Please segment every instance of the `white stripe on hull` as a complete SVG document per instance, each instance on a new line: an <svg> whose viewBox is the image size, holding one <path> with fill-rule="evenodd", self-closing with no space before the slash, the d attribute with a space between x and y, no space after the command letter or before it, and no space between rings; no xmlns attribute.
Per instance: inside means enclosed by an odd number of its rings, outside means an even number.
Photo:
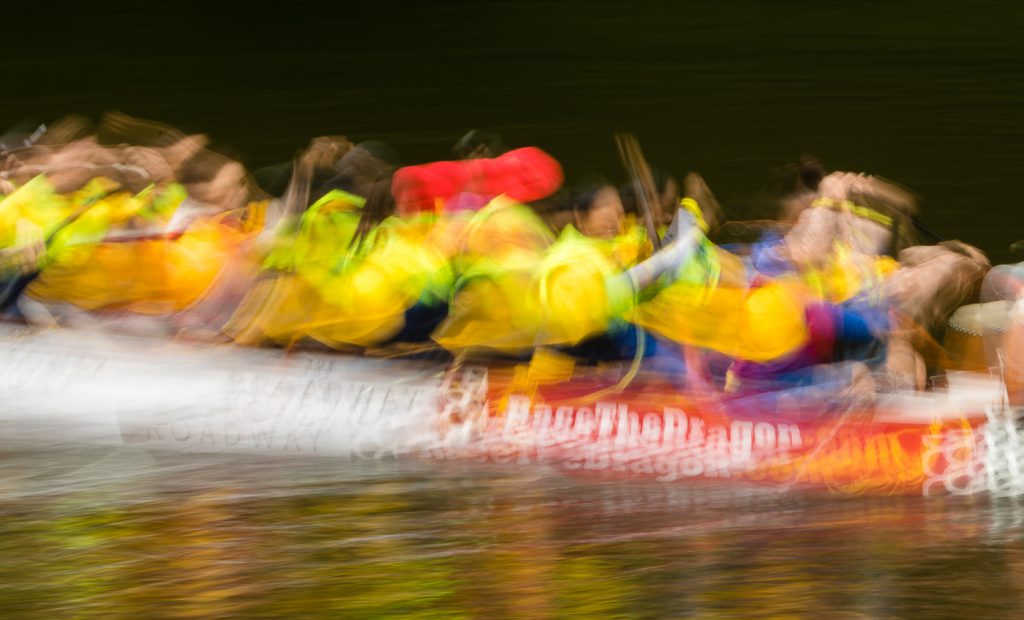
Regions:
<svg viewBox="0 0 1024 620"><path fill-rule="evenodd" d="M346 456L378 456L410 451L435 437L440 366L314 354L285 355L282 351L249 350L231 346L185 346L91 333L59 331L35 333L2 327L0 334L0 419L6 437L40 440L81 440L115 445L125 443L190 452L268 452Z"/></svg>

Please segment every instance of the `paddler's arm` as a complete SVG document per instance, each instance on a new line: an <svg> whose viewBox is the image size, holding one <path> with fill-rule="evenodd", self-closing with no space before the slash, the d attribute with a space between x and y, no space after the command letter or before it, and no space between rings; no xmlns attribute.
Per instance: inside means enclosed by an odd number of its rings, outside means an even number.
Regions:
<svg viewBox="0 0 1024 620"><path fill-rule="evenodd" d="M661 249L650 258L625 272L606 279L606 290L608 304L613 314L622 314L631 307L640 292L655 282L666 273L678 273L682 265L692 259L704 237L703 231L698 226L691 226L682 237Z"/></svg>
<svg viewBox="0 0 1024 620"><path fill-rule="evenodd" d="M692 226L682 237L659 250L652 257L627 271L618 277L626 279L635 292L639 292L652 284L665 274L671 272L677 272L681 266L691 259L696 252L697 248L704 236L699 227Z"/></svg>

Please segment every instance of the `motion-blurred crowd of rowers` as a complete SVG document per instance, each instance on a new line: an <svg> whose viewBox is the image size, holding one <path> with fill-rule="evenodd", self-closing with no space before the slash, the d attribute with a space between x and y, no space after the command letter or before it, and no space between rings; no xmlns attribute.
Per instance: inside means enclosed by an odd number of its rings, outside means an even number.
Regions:
<svg viewBox="0 0 1024 620"><path fill-rule="evenodd" d="M40 326L93 326L255 346L314 347L372 354L446 353L461 359L477 357L593 364L623 361L722 393L760 392L825 384L850 393L926 388L930 375L947 368L1000 368L1019 400L1024 341L1024 266L992 268L982 251L958 241L916 245L914 195L894 183L867 174L826 171L812 159L801 161L779 202L778 220L726 225L715 197L701 178L644 173L623 189L595 176L566 186L560 163L536 146L507 150L496 135L474 130L457 143L453 160L400 167L387 144L370 142L354 144L341 137L316 138L294 162L249 173L237 162L208 148L206 138L115 113L94 127L74 118L0 138L0 307L5 319Z"/></svg>

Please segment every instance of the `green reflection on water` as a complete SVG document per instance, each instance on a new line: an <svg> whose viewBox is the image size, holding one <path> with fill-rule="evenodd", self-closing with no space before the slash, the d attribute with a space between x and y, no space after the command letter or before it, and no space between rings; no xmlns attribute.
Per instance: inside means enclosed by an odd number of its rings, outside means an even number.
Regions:
<svg viewBox="0 0 1024 620"><path fill-rule="evenodd" d="M53 478L14 476L0 495L0 606L8 617L66 616L71 617L261 617L308 616L359 618L400 617L924 617L1003 616L1024 611L1024 544L1021 537L1022 504L908 498L828 500L808 497L778 497L742 487L696 487L585 481L534 470L476 470L408 465L358 467L337 461L249 463L160 460L122 455ZM6 458L7 473L33 469L31 457Z"/></svg>

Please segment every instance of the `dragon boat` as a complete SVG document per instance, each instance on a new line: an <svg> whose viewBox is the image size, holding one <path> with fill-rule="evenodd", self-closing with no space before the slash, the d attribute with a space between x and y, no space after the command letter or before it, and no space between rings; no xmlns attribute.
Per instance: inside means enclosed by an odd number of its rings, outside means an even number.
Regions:
<svg viewBox="0 0 1024 620"><path fill-rule="evenodd" d="M775 393L770 400L682 390L664 375L637 373L626 384L622 368L578 368L537 378L528 367L508 362L466 363L389 359L187 343L80 330L36 330L0 325L0 425L6 445L19 447L71 442L162 451L362 459L462 460L502 467L551 467L573 474L598 477L632 477L668 483L759 484L789 490L820 490L840 494L1011 495L1024 493L1024 435L999 379L983 373L952 373L945 388L920 393L887 393L862 403L830 401L828 394L811 391Z"/></svg>

